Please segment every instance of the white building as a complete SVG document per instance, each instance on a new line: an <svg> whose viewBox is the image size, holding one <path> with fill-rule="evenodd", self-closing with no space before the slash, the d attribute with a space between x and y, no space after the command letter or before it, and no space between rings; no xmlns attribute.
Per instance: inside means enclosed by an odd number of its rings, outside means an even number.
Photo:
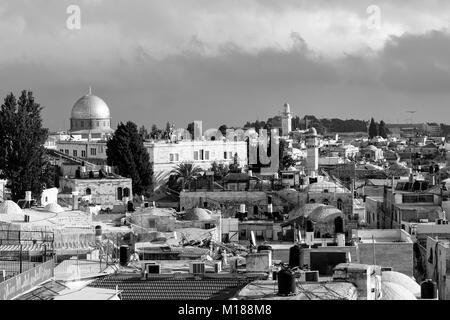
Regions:
<svg viewBox="0 0 450 320"><path fill-rule="evenodd" d="M155 189L167 181L172 170L179 164L185 162L189 162L205 170L210 168L213 162L222 163L229 165L233 163L236 153L239 165L243 168L248 164L247 147L247 142L243 141L234 141L224 140L220 141L202 140L195 141L189 140L184 140L176 142L145 142L144 144L150 156L150 160L153 164Z"/></svg>
<svg viewBox="0 0 450 320"><path fill-rule="evenodd" d="M66 141L62 140L57 142L57 146L56 149L62 153L71 156L80 158L93 159L101 159L106 160L107 157L106 152L106 141L90 141L86 140L72 141L68 140Z"/></svg>

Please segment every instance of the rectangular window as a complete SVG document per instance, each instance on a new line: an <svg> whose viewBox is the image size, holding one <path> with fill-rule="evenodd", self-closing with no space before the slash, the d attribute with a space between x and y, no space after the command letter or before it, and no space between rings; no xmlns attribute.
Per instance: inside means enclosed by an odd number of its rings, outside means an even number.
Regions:
<svg viewBox="0 0 450 320"><path fill-rule="evenodd" d="M233 153L232 152L228 152L228 159L232 159L233 157Z"/></svg>
<svg viewBox="0 0 450 320"><path fill-rule="evenodd" d="M64 149L60 149L60 152L63 153L64 153Z"/></svg>
<svg viewBox="0 0 450 320"><path fill-rule="evenodd" d="M200 160L204 160L204 150L202 150L204 149L200 150Z"/></svg>
<svg viewBox="0 0 450 320"><path fill-rule="evenodd" d="M81 155L84 159L86 156L86 151L84 150L81 151Z"/></svg>
<svg viewBox="0 0 450 320"><path fill-rule="evenodd" d="M77 150L73 150L73 156L76 157L77 157Z"/></svg>
<svg viewBox="0 0 450 320"><path fill-rule="evenodd" d="M97 152L96 148L91 148L90 150L90 154L93 156L97 155L96 154L96 150Z"/></svg>
<svg viewBox="0 0 450 320"><path fill-rule="evenodd" d="M198 151L194 151L194 160L198 160L199 159L199 155Z"/></svg>
<svg viewBox="0 0 450 320"><path fill-rule="evenodd" d="M67 149L65 149L65 154L69 155L69 150Z"/></svg>
<svg viewBox="0 0 450 320"><path fill-rule="evenodd" d="M172 162L174 161L174 154L170 154L169 157L169 161Z"/></svg>
<svg viewBox="0 0 450 320"><path fill-rule="evenodd" d="M224 152L224 158L226 161L227 157L227 152Z"/></svg>
<svg viewBox="0 0 450 320"><path fill-rule="evenodd" d="M205 160L209 160L210 155L209 152L210 151L205 151Z"/></svg>
<svg viewBox="0 0 450 320"><path fill-rule="evenodd" d="M177 152L175 155L175 161L177 161L178 163L179 159L179 155Z"/></svg>

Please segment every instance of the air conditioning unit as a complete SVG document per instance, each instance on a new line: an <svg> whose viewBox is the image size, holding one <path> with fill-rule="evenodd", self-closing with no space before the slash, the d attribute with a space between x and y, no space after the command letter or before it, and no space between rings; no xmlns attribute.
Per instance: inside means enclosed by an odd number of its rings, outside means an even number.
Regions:
<svg viewBox="0 0 450 320"><path fill-rule="evenodd" d="M319 280L319 271L315 270L313 271L301 271L300 274L299 280L302 282L318 282Z"/></svg>
<svg viewBox="0 0 450 320"><path fill-rule="evenodd" d="M145 263L145 269L148 275L149 274L160 274L161 272L161 266L158 264L151 263L147 263L146 265Z"/></svg>
<svg viewBox="0 0 450 320"><path fill-rule="evenodd" d="M201 262L192 262L190 265L190 273L193 274L204 274L205 272L205 263Z"/></svg>

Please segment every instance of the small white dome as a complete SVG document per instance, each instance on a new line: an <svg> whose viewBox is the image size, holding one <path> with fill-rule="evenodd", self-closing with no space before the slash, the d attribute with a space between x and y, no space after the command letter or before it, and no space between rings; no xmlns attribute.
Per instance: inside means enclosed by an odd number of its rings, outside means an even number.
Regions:
<svg viewBox="0 0 450 320"><path fill-rule="evenodd" d="M10 200L6 200L6 201L0 204L0 214L16 214L18 215L23 214L22 209L14 202Z"/></svg>
<svg viewBox="0 0 450 320"><path fill-rule="evenodd" d="M48 204L43 208L47 211L54 213L60 213L65 211L59 204L53 203L49 203L51 204Z"/></svg>

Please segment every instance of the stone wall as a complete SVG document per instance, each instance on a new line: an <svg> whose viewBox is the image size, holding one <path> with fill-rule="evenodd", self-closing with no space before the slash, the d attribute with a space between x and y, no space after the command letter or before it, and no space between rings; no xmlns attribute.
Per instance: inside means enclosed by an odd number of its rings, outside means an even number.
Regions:
<svg viewBox="0 0 450 320"><path fill-rule="evenodd" d="M375 245L370 243L358 243L359 263L368 264L374 264L373 254L375 246L375 264L384 267L392 267L394 272L395 271L403 273L409 276L413 276L413 269L414 265L413 260L413 243L397 243L392 242L388 243L375 243Z"/></svg>
<svg viewBox="0 0 450 320"><path fill-rule="evenodd" d="M129 189L130 200L133 194L132 191L132 180L128 178L106 179L76 179L60 178L60 188L63 193L70 193L77 190L80 194L80 197L87 196L87 189L90 189L91 193L91 203L106 205L122 204L124 200L119 200L118 195L118 188ZM123 191L122 193L122 199L124 198Z"/></svg>

